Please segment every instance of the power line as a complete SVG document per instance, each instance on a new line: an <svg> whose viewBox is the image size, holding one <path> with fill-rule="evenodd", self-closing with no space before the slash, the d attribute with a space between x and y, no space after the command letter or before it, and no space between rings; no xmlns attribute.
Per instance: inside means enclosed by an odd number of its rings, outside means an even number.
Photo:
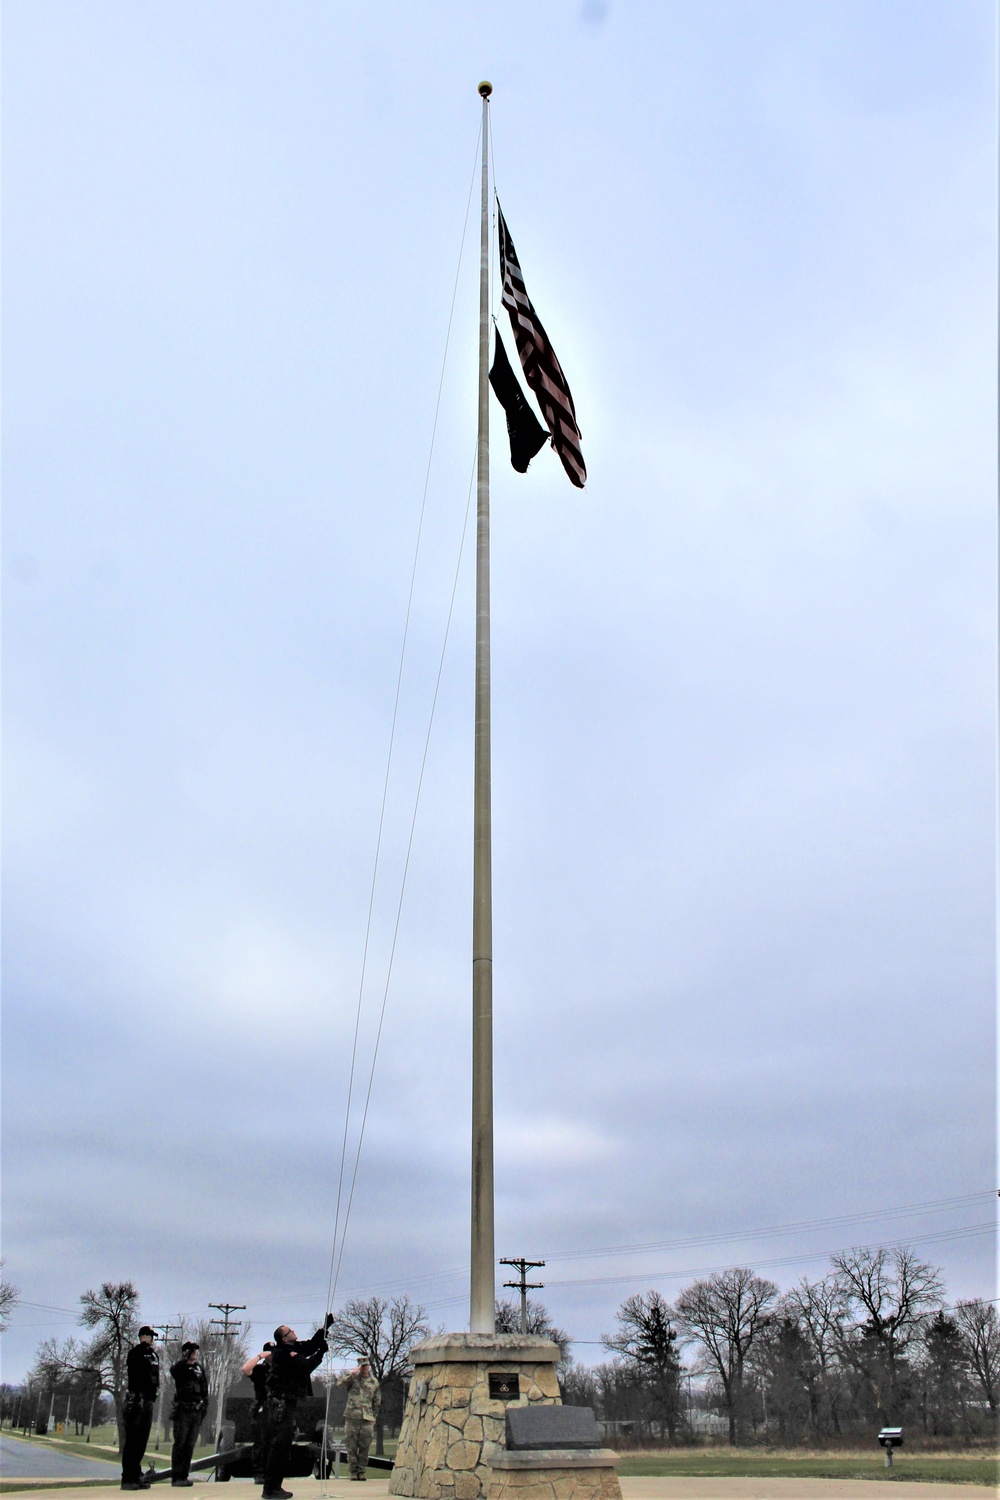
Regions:
<svg viewBox="0 0 1000 1500"><path fill-rule="evenodd" d="M872 1242L860 1245L856 1244L834 1250L819 1250L763 1260L753 1259L754 1269L775 1268L791 1265L805 1265L853 1250L878 1248L893 1249L915 1244L920 1245L974 1237L996 1231L993 1222L964 1226L952 1231L939 1231L892 1241ZM712 1275L731 1268L734 1263L730 1260L727 1264L677 1270L637 1272L613 1276L576 1278L549 1284L550 1290L590 1286L624 1284L647 1281L652 1282L689 1277L695 1279ZM428 1303L425 1310L434 1311L458 1304L460 1298L447 1298Z"/></svg>
<svg viewBox="0 0 1000 1500"><path fill-rule="evenodd" d="M860 1210L853 1213L735 1231L729 1230L707 1235L549 1253L549 1263L560 1263L611 1256L706 1246L731 1242L752 1241L785 1233L791 1234L855 1224L859 1225L924 1213L935 1213L996 1200L997 1190L991 1189L958 1196L878 1209ZM468 1264L433 1272L350 1288L350 1295L361 1295L429 1285L468 1275ZM282 1300L292 1303L317 1300L316 1291L294 1294ZM557 1284L587 1284L585 1278L571 1283ZM446 1306L452 1303L440 1301L433 1305ZM941 1237L948 1237L944 1232L932 1232ZM25 1306L38 1304L21 1303Z"/></svg>
<svg viewBox="0 0 1000 1500"><path fill-rule="evenodd" d="M636 1273L612 1276L576 1278L552 1284L561 1287L571 1287L593 1285L608 1285L645 1280L653 1281L691 1276L695 1278L713 1274L730 1266L715 1266L708 1268L647 1272L643 1275ZM997 1230L994 1222L960 1227L952 1231L942 1231L895 1240L880 1242L884 1249L900 1248L912 1243L925 1244L972 1237ZM854 1245L837 1249L758 1260L754 1258L755 1267L776 1267L806 1263L856 1249L874 1248L873 1243L865 1245Z"/></svg>
<svg viewBox="0 0 1000 1500"><path fill-rule="evenodd" d="M804 1221L660 1241L652 1241L549 1253L549 1263L563 1263L600 1257L713 1245L729 1242L751 1241L784 1233L798 1233L816 1229L866 1223L981 1204L998 1199L996 1188L968 1194ZM467 1264L419 1275L350 1288L350 1296L421 1286L425 1287L469 1274ZM892 1242L897 1246L915 1239L921 1243L933 1243L979 1235L996 1226L982 1223L947 1231L935 1231ZM19 1298L15 1308L60 1313L77 1320L80 1310ZM755 1263L774 1266L820 1259L834 1252L821 1251ZM625 1279L643 1280L658 1276L704 1275L712 1272L701 1270L684 1272L654 1273L635 1272ZM285 1303L318 1302L322 1294L312 1290L282 1298ZM610 1278L578 1278L549 1285L576 1286L606 1283ZM438 1299L428 1305L428 1310L455 1305L459 1299ZM17 1328L48 1327L54 1320L35 1323L17 1322ZM209 1304L222 1310L225 1305ZM231 1310L244 1310L233 1305Z"/></svg>
<svg viewBox="0 0 1000 1500"><path fill-rule="evenodd" d="M705 1236L686 1237L663 1241L652 1241L551 1253L549 1259L554 1262L597 1257L605 1255L635 1254L652 1251L708 1245L738 1238L759 1238L814 1229L830 1228L853 1223L863 1223L926 1212L942 1211L995 1199L996 1191L988 1190L962 1196L882 1209L876 1209L806 1221L797 1221L734 1234L729 1230Z"/></svg>

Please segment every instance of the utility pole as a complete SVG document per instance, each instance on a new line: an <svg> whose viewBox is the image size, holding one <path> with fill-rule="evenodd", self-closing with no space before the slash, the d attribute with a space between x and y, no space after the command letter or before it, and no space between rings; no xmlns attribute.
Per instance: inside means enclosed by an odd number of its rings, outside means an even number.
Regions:
<svg viewBox="0 0 1000 1500"><path fill-rule="evenodd" d="M528 1334L527 1319L527 1290L532 1289L543 1289L544 1283L531 1283L526 1280L528 1270L545 1266L545 1260L536 1262L521 1258L501 1258L500 1264L512 1266L518 1269L520 1274L519 1280L505 1282L503 1286L519 1290L521 1299L521 1334Z"/></svg>
<svg viewBox="0 0 1000 1500"><path fill-rule="evenodd" d="M154 1451L159 1451L161 1438L166 1444L167 1436L167 1423L165 1419L165 1380L161 1378L158 1411L154 1427L159 1430L154 1445ZM154 1325L161 1331L161 1339L166 1355L166 1346L172 1337L179 1336L183 1329L183 1324Z"/></svg>
<svg viewBox="0 0 1000 1500"><path fill-rule="evenodd" d="M87 1426L86 1443L90 1443L92 1431L94 1411L99 1393L99 1387L95 1387L92 1395L89 1412Z"/></svg>
<svg viewBox="0 0 1000 1500"><path fill-rule="evenodd" d="M229 1369L229 1349L228 1340L230 1333L230 1316L233 1312L246 1310L246 1305L225 1304L208 1304L223 1313L223 1318L211 1320L212 1324L222 1327L223 1339L223 1355L220 1368L220 1377L216 1423L214 1439L214 1452L219 1453L225 1394L227 1386ZM218 1470L214 1472L217 1478Z"/></svg>

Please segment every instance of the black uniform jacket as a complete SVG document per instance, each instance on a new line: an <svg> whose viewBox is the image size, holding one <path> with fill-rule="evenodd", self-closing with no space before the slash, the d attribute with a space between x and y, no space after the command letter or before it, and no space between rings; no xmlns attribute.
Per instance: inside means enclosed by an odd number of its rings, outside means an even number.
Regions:
<svg viewBox="0 0 1000 1500"><path fill-rule="evenodd" d="M152 1346L140 1342L129 1351L127 1358L127 1386L129 1393L140 1396L148 1400L154 1400L158 1394L159 1384L159 1358Z"/></svg>
<svg viewBox="0 0 1000 1500"><path fill-rule="evenodd" d="M262 1405L266 1402L268 1380L270 1373L270 1364L265 1361L259 1361L253 1368L249 1377L253 1386L257 1405Z"/></svg>
<svg viewBox="0 0 1000 1500"><path fill-rule="evenodd" d="M190 1363L185 1359L181 1359L172 1366L170 1372L175 1388L175 1404L190 1409L200 1408L203 1412L208 1408L208 1383L206 1374L200 1362Z"/></svg>
<svg viewBox="0 0 1000 1500"><path fill-rule="evenodd" d="M319 1329L308 1341L297 1341L293 1344L279 1343L271 1352L271 1365L267 1387L269 1396L290 1399L310 1396L312 1392L310 1374L322 1361L327 1345L324 1329Z"/></svg>

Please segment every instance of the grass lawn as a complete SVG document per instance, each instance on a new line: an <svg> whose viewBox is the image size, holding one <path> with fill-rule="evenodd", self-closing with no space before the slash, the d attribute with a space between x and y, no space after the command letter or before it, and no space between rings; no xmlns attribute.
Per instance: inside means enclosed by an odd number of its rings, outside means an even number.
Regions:
<svg viewBox="0 0 1000 1500"><path fill-rule="evenodd" d="M995 1487L1000 1479L1000 1463L996 1457L974 1453L966 1456L953 1453L896 1453L892 1471L886 1469L883 1451L838 1453L761 1451L757 1449L698 1449L624 1453L618 1472L624 1476L721 1476L862 1479L891 1482L946 1482Z"/></svg>

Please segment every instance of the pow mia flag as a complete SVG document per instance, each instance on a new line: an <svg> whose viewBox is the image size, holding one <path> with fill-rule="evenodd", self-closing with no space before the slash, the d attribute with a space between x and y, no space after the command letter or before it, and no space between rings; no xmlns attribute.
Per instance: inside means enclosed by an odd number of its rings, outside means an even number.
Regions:
<svg viewBox="0 0 1000 1500"><path fill-rule="evenodd" d="M505 412L512 466L518 473L525 473L531 461L546 441L548 435L530 407L510 364L498 327L495 331L494 359L489 372L489 380L495 394Z"/></svg>

